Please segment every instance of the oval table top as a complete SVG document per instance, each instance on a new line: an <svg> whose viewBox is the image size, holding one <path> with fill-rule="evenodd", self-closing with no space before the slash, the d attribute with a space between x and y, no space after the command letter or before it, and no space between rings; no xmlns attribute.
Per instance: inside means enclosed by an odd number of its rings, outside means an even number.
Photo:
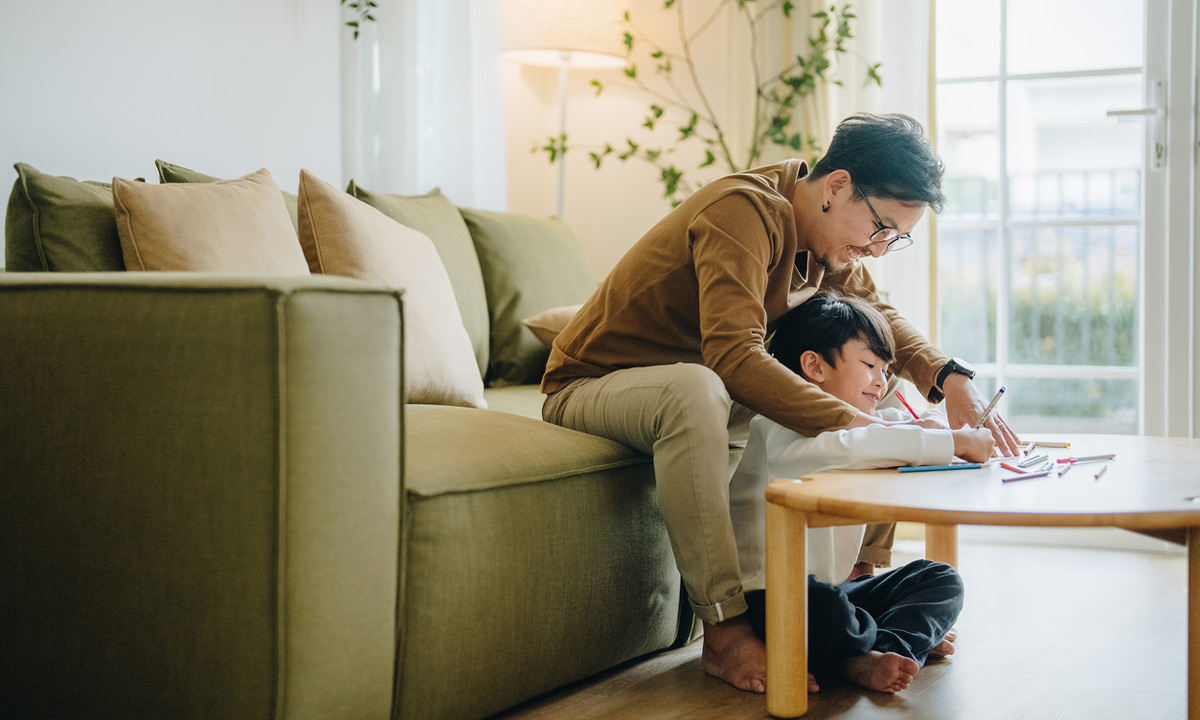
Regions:
<svg viewBox="0 0 1200 720"><path fill-rule="evenodd" d="M809 512L809 526L863 522L909 521L948 525L1107 526L1131 529L1156 529L1200 526L1200 440L1141 436L1065 434L1024 438L1070 442L1070 448L1036 447L1029 455L1048 455L1050 460L1114 453L1115 459L1076 465L1064 475L1005 482L1001 479L1017 475L993 462L980 469L900 473L897 469L823 471L800 479L774 480L767 489L768 502ZM1102 467L1108 467L1100 478L1095 477Z"/></svg>

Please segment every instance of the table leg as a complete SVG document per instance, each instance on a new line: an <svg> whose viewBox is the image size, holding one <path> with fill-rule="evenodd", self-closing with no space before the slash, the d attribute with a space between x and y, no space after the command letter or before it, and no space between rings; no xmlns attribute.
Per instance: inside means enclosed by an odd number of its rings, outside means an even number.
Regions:
<svg viewBox="0 0 1200 720"><path fill-rule="evenodd" d="M1188 615L1187 619L1188 645L1188 720L1200 720L1200 527L1190 527L1188 531L1187 543L1188 555Z"/></svg>
<svg viewBox="0 0 1200 720"><path fill-rule="evenodd" d="M767 709L772 716L786 718L797 717L807 712L807 623L806 516L804 512L768 502L766 508L766 552Z"/></svg>
<svg viewBox="0 0 1200 720"><path fill-rule="evenodd" d="M927 524L925 531L925 557L929 560L946 563L958 567L958 525L947 525Z"/></svg>

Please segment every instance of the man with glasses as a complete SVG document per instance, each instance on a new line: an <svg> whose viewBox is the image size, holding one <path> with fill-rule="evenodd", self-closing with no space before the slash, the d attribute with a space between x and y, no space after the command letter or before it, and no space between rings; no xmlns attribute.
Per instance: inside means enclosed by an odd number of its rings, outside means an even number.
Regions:
<svg viewBox="0 0 1200 720"><path fill-rule="evenodd" d="M748 623L729 505L729 443L744 441L750 417L759 414L805 436L879 421L795 375L767 353L766 342L778 319L822 288L865 299L884 313L896 339L895 373L913 382L934 403L945 397L951 425L974 424L988 402L971 380L974 373L965 362L948 358L878 297L874 283L858 259L879 256L911 245L910 233L928 207L942 209L942 165L918 122L905 116L859 114L840 123L825 156L811 170L795 159L718 179L700 188L646 233L618 263L554 343L542 383L546 421L613 439L653 455L659 505L692 609L704 624L704 670L746 691L765 692L765 648ZM994 413L988 423L1002 454L1013 454L1017 439Z"/></svg>

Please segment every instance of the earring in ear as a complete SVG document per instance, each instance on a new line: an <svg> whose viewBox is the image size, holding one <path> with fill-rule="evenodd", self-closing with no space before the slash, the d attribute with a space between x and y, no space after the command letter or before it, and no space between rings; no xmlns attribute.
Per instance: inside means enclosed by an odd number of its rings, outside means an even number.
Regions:
<svg viewBox="0 0 1200 720"><path fill-rule="evenodd" d="M827 200L821 209L823 213L827 213L831 207L831 203Z"/></svg>

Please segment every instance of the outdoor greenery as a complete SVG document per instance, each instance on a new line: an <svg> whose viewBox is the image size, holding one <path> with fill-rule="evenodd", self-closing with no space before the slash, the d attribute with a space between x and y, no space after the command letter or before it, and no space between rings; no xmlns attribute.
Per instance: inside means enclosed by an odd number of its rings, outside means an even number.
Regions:
<svg viewBox="0 0 1200 720"><path fill-rule="evenodd" d="M798 114L805 100L827 83L841 84L832 74L836 58L847 53L846 41L853 37L851 4L834 5L813 14L815 28L802 52L786 60L782 67L762 67L759 35L793 16L793 1L721 0L703 21L691 27L685 16L685 0L664 0L663 9L675 12L679 34L677 46L649 37L626 12L623 39L628 63L623 79L606 84L595 78L591 83L599 97L608 86L628 88L645 94L649 100L647 113L634 121L638 126L667 137L658 142L641 142L628 135L622 140L585 150L598 170L607 159L644 161L657 169L665 197L675 206L712 176L750 169L771 160L764 156L772 146L785 148L792 154L815 160L823 151L822 140L800 125ZM727 129L728 122L710 102L712 87L724 82L727 74L708 79L709 87L700 76L695 58L711 53L704 49L705 34L731 5L750 35L748 66L755 79L752 134L745 146L738 148ZM551 164L573 148L564 134L534 145L534 152L545 152ZM695 167L677 166L672 154L684 143L699 144L705 154ZM865 83L880 84L879 63L867 67Z"/></svg>

